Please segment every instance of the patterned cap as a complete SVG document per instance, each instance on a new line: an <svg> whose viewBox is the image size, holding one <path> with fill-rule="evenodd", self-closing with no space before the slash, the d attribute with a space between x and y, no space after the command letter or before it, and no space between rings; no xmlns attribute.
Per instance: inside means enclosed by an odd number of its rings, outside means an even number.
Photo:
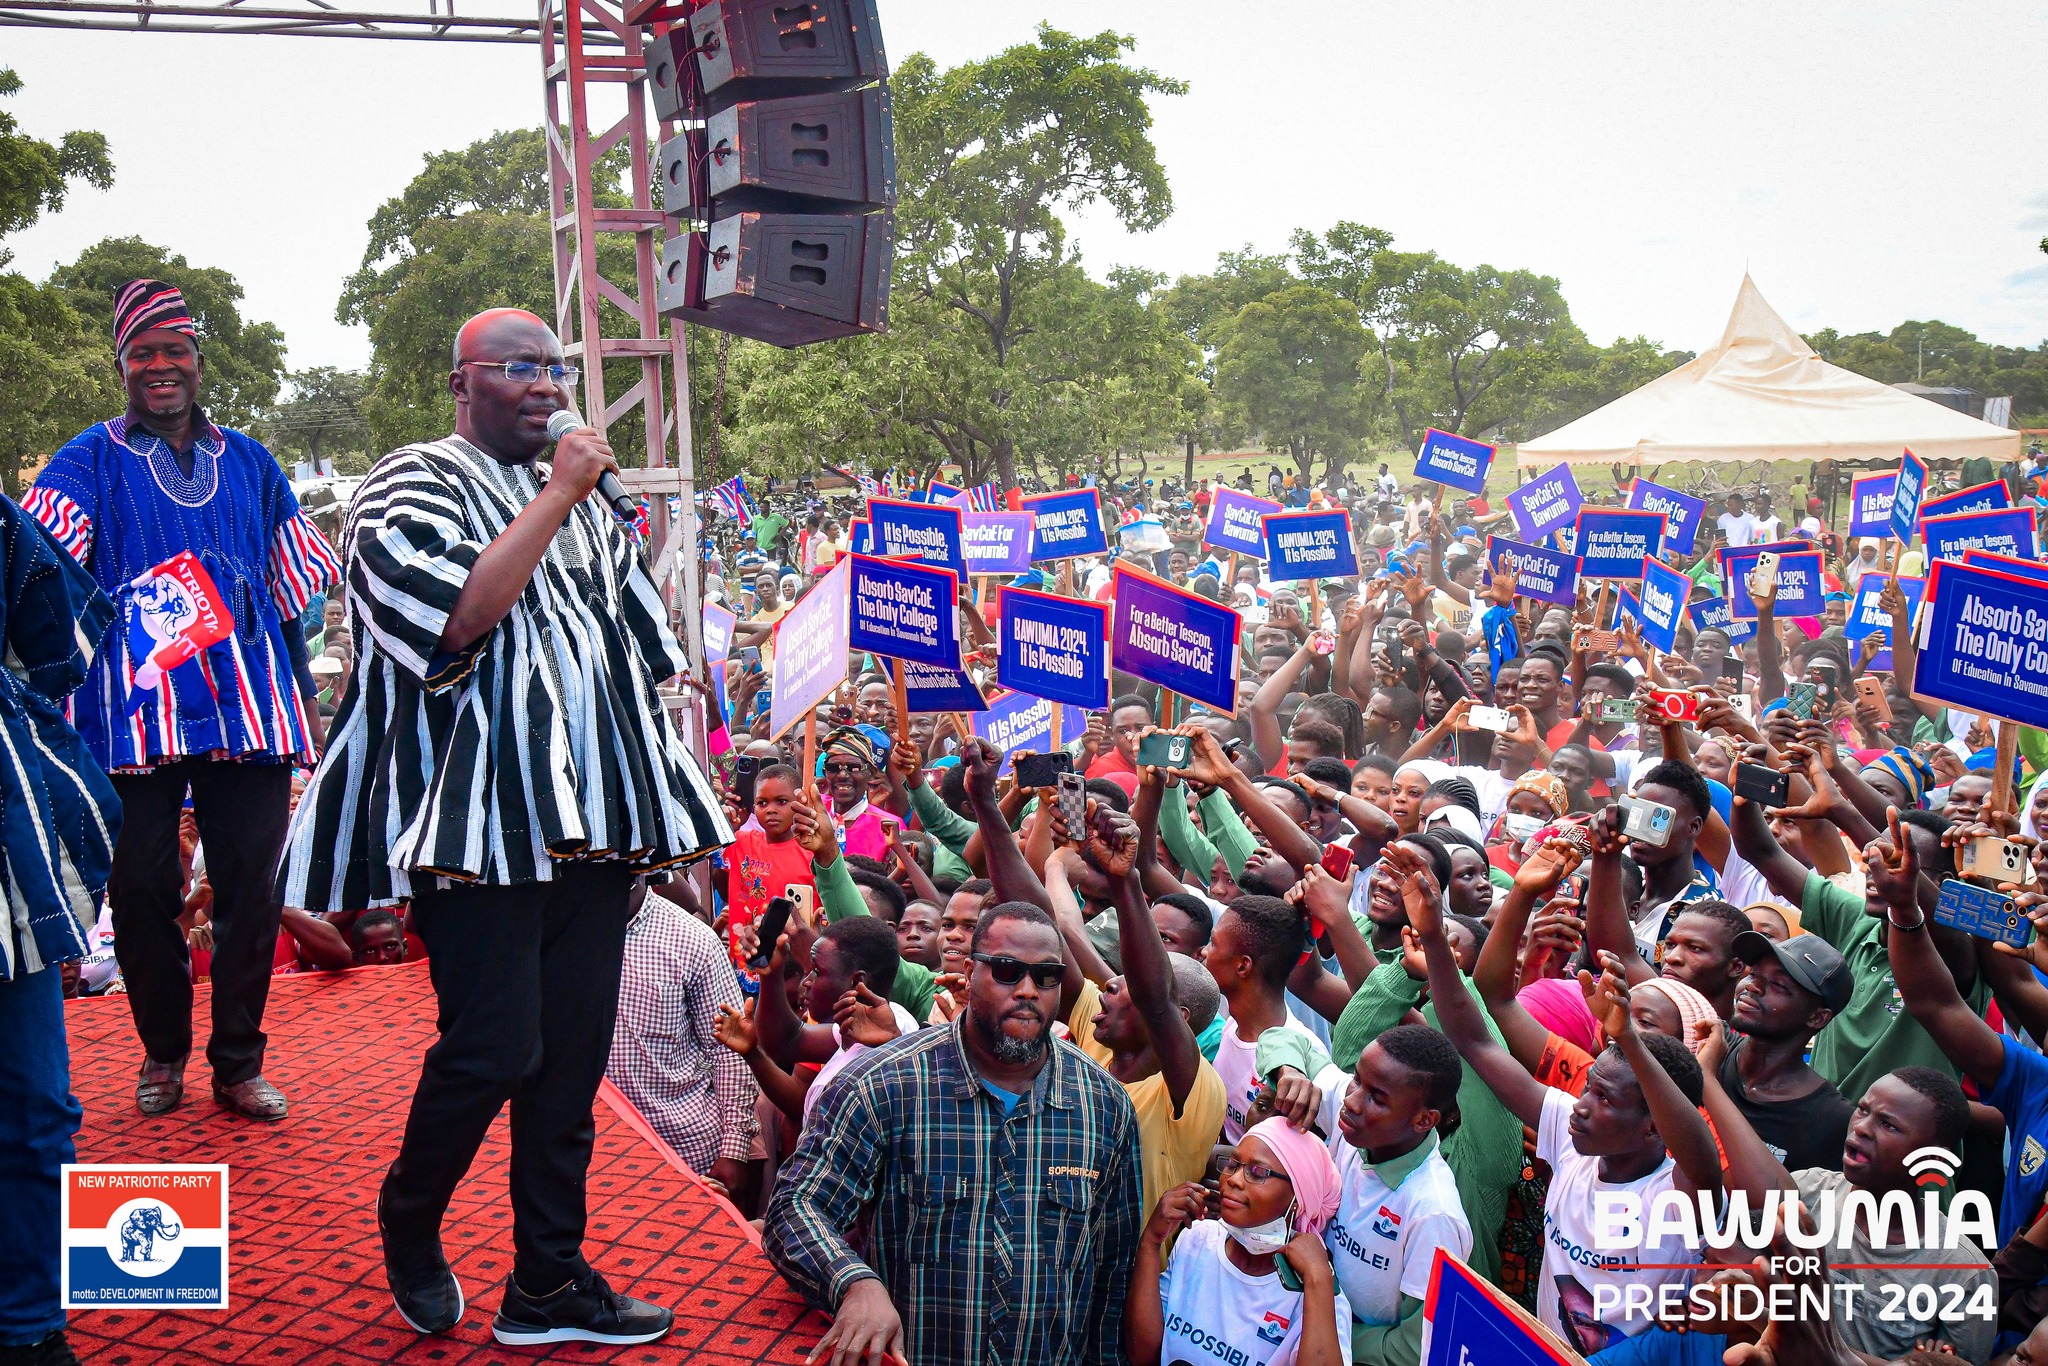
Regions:
<svg viewBox="0 0 2048 1366"><path fill-rule="evenodd" d="M154 279L137 279L122 287L114 300L114 329L117 358L138 335L151 330L162 329L182 332L196 338L196 326L182 293L174 286Z"/></svg>

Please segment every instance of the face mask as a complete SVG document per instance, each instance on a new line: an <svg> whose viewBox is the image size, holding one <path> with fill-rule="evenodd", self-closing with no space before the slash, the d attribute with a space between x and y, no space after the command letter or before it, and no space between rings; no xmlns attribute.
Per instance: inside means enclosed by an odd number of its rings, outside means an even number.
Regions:
<svg viewBox="0 0 2048 1366"><path fill-rule="evenodd" d="M1225 1224L1225 1233L1255 1255L1265 1256L1279 1253L1292 1240L1292 1205L1289 1211L1281 1216L1265 1223L1246 1228Z"/></svg>
<svg viewBox="0 0 2048 1366"><path fill-rule="evenodd" d="M1540 830L1545 822L1541 818L1517 813L1509 813L1504 818L1504 829L1511 838L1518 842L1524 842Z"/></svg>

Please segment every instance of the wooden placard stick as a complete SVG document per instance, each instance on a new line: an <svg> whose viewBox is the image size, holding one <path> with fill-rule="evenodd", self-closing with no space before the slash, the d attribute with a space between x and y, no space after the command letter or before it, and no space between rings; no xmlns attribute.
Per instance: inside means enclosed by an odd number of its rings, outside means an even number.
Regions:
<svg viewBox="0 0 2048 1366"><path fill-rule="evenodd" d="M898 658L894 663L892 688L895 724L895 744L906 745L910 742L908 719L907 694L907 664Z"/></svg>
<svg viewBox="0 0 2048 1366"><path fill-rule="evenodd" d="M1160 701L1160 728L1170 730L1179 724L1179 695L1169 690L1162 690Z"/></svg>
<svg viewBox="0 0 2048 1366"><path fill-rule="evenodd" d="M1609 614L1609 607L1613 594L1613 579L1602 580L1595 608L1595 626L1599 629L1612 629L1612 619Z"/></svg>
<svg viewBox="0 0 2048 1366"><path fill-rule="evenodd" d="M815 800L817 794L815 773L817 757L816 710L815 706L808 710L805 717L804 734L803 789L807 801Z"/></svg>
<svg viewBox="0 0 2048 1366"><path fill-rule="evenodd" d="M1058 589L1061 596L1070 597L1074 596L1073 583L1073 560L1069 558L1059 561Z"/></svg>
<svg viewBox="0 0 2048 1366"><path fill-rule="evenodd" d="M2019 725L2008 719L2002 719L1997 728L1996 756L1992 791L1984 807L1987 817L1993 814L2009 818L2013 813L2013 773ZM2000 822L1986 820L1997 826ZM2012 826L2008 819L2003 825Z"/></svg>

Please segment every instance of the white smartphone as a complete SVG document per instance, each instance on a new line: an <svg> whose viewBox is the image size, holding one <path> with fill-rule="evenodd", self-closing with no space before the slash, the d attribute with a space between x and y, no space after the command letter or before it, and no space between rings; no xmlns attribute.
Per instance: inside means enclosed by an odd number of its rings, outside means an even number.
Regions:
<svg viewBox="0 0 2048 1366"><path fill-rule="evenodd" d="M1498 733L1507 733L1515 728L1515 718L1507 709L1491 706L1474 705L1467 714L1467 721L1472 728L1486 730Z"/></svg>
<svg viewBox="0 0 2048 1366"><path fill-rule="evenodd" d="M1757 591L1759 585L1769 585L1769 591L1774 601L1776 590L1776 579L1780 556L1775 552L1760 552L1746 583L1753 600L1758 596Z"/></svg>

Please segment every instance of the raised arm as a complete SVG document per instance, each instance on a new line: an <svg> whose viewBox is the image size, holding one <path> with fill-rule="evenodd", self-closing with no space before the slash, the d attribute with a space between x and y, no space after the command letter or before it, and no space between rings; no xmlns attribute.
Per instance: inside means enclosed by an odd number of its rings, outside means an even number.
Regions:
<svg viewBox="0 0 2048 1366"><path fill-rule="evenodd" d="M1265 837L1272 850L1298 871L1319 860L1322 848L1293 821L1271 803L1253 783L1229 761L1212 733L1204 727L1188 726L1179 729L1193 741L1193 752L1187 774L1191 780L1215 785Z"/></svg>
<svg viewBox="0 0 2048 1366"><path fill-rule="evenodd" d="M1177 1117L1197 1079L1203 1059L1192 1029L1173 1000L1173 975L1168 951L1153 919L1148 898L1135 871L1138 843L1135 825L1109 807L1099 808L1089 831L1089 853L1112 879L1118 911L1119 953L1127 992L1148 1029Z"/></svg>
<svg viewBox="0 0 2048 1366"><path fill-rule="evenodd" d="M1295 685L1314 657L1309 644L1305 641L1260 687L1250 708L1252 739L1262 772L1268 770L1286 757L1285 743L1277 718L1280 705L1288 694L1297 690Z"/></svg>
<svg viewBox="0 0 2048 1366"><path fill-rule="evenodd" d="M1736 1103L1717 1082L1718 1071L1726 1053L1726 1032L1719 1020L1705 1020L1695 1023L1695 1037L1707 1036L1697 1056L1703 1077L1703 1099L1726 1158L1724 1178L1729 1195L1741 1190L1749 1194L1752 1208L1759 1208L1766 1190L1797 1190L1790 1174L1749 1123Z"/></svg>
<svg viewBox="0 0 2048 1366"><path fill-rule="evenodd" d="M1721 1167L1717 1148L1708 1124L1647 1047L1630 1017L1628 988L1622 975L1622 961L1616 954L1600 953L1602 969L1591 1004L1608 1037L1615 1042L1634 1072L1655 1129L1673 1157L1686 1186L1719 1195L1721 1188ZM1592 984L1591 973L1581 973L1582 984Z"/></svg>
<svg viewBox="0 0 2048 1366"><path fill-rule="evenodd" d="M1581 861L1580 849L1565 839L1553 838L1522 864L1476 964L1473 981L1516 1061L1533 1073L1549 1043L1550 1031L1517 1000L1517 953L1536 900L1551 894Z"/></svg>
<svg viewBox="0 0 2048 1366"><path fill-rule="evenodd" d="M1443 927L1440 892L1431 873L1409 846L1394 844L1382 856L1393 863L1402 880L1402 892L1413 933L1423 949L1428 967L1430 990L1441 1030L1453 1041L1467 1065L1473 1067L1506 1108L1532 1129L1540 1125L1547 1090L1487 1030L1483 1008L1466 988Z"/></svg>
<svg viewBox="0 0 2048 1366"><path fill-rule="evenodd" d="M1967 1005L1930 935L1931 923L1919 903L1917 851L1892 811L1888 838L1871 843L1866 850L1868 878L1886 901L1888 955L1894 980L1907 1009L1949 1058L1985 1092L1995 1086L2003 1073L2006 1055L2001 1038Z"/></svg>
<svg viewBox="0 0 2048 1366"><path fill-rule="evenodd" d="M1042 882L1029 866L996 795L995 782L1002 755L984 739L968 739L962 752L966 771L966 787L969 806L977 822L981 850L987 872L999 901L1027 901L1051 914L1055 910Z"/></svg>
<svg viewBox="0 0 2048 1366"><path fill-rule="evenodd" d="M1639 950L1624 901L1621 858L1627 843L1621 832L1622 814L1618 806L1611 805L1598 812L1588 828L1593 850L1586 892L1587 942L1594 953L1614 953L1624 965L1629 982L1638 983L1656 975Z"/></svg>

